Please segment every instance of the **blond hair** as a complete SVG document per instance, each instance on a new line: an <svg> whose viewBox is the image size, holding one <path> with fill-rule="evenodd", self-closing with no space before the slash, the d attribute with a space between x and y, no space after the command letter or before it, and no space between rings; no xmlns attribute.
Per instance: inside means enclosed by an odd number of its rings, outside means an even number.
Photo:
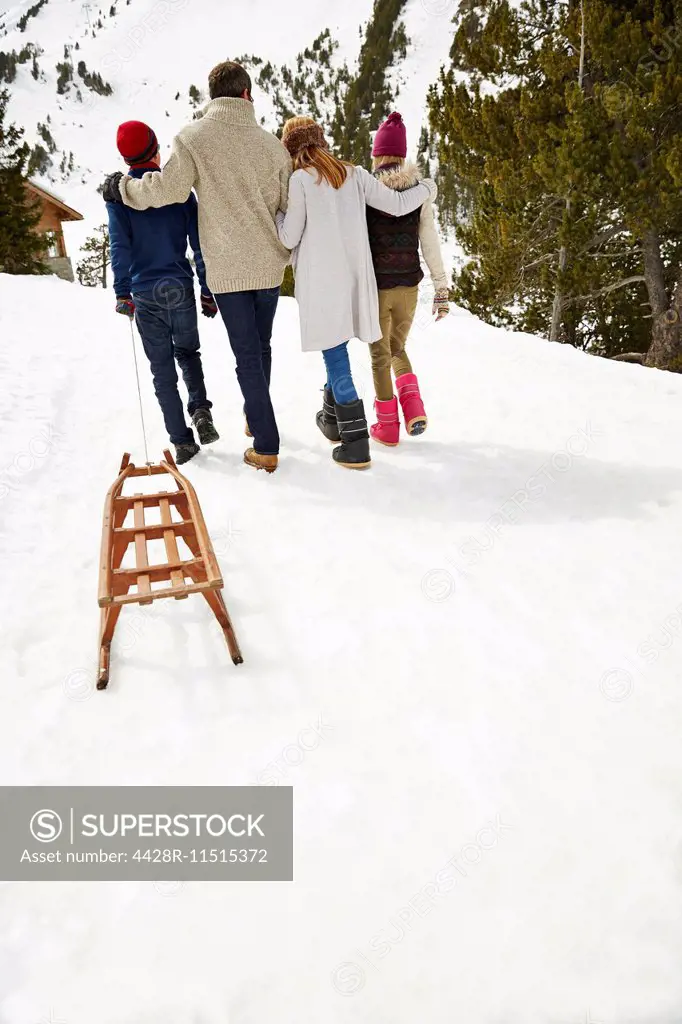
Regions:
<svg viewBox="0 0 682 1024"><path fill-rule="evenodd" d="M340 160L329 151L317 142L312 141L297 150L292 157L294 170L302 169L307 171L313 168L318 174L317 183L320 184L323 179L337 191L346 181L349 171L354 166L348 162ZM286 146L287 140L292 133L302 129L317 129L309 134L323 138L322 131L313 119L305 116L298 116L288 119L284 126L282 136L282 142Z"/></svg>
<svg viewBox="0 0 682 1024"><path fill-rule="evenodd" d="M372 167L374 171L381 167L389 165L393 166L397 165L402 168L405 164L405 158L394 156L381 155L383 156L377 156L372 158Z"/></svg>

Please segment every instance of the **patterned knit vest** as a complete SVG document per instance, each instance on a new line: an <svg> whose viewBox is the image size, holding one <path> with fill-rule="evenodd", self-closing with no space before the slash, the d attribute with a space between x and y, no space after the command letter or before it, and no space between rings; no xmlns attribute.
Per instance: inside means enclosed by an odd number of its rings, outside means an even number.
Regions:
<svg viewBox="0 0 682 1024"><path fill-rule="evenodd" d="M382 290L405 286L417 286L424 276L420 263L419 252L419 232L421 208L401 217L393 217L368 206L366 211L370 245L378 289ZM380 172L390 169L384 166L374 175L380 178Z"/></svg>

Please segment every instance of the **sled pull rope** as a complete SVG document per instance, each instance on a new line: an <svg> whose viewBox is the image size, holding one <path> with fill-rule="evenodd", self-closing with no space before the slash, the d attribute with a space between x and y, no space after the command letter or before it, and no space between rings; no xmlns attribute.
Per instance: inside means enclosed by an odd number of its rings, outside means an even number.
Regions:
<svg viewBox="0 0 682 1024"><path fill-rule="evenodd" d="M139 373L135 342L135 338L132 317L130 321L131 338L135 370L140 413L142 431L146 463L147 467L151 465L149 457L146 433L141 393Z"/></svg>

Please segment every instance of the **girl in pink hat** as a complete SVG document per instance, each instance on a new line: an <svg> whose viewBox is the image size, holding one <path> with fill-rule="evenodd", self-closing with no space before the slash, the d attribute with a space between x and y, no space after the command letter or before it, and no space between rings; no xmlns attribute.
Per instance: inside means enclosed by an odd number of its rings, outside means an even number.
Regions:
<svg viewBox="0 0 682 1024"><path fill-rule="evenodd" d="M370 244L379 293L379 307L382 338L370 346L376 401L377 422L370 429L371 436L380 443L390 446L399 444L400 424L398 410L399 398L407 432L411 436L423 433L428 423L417 379L405 349L417 306L418 286L424 276L420 260L420 249L431 275L435 291L433 313L439 321L449 313L448 284L431 200L427 200L419 209L400 217L390 217L373 208L366 209ZM392 113L377 131L372 151L374 174L382 183L399 192L410 188L421 179L417 166L406 162L407 148L406 130L400 113ZM398 394L397 399L393 391L392 372Z"/></svg>

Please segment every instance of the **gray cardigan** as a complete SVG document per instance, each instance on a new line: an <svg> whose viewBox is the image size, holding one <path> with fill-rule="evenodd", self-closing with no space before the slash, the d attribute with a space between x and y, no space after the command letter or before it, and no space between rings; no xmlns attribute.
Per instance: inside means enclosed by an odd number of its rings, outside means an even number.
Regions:
<svg viewBox="0 0 682 1024"><path fill-rule="evenodd" d="M323 179L318 185L316 172L297 170L290 179L287 214L279 213L277 218L279 238L286 247L295 251L292 261L296 269L296 298L299 303L302 351L324 351L354 337L368 343L375 342L382 337L379 321L378 294L368 237L365 208L366 204L396 217L411 212L436 196L438 190L432 181L426 180L405 191L397 192L386 186L361 167L351 168L344 184L337 191Z"/></svg>

